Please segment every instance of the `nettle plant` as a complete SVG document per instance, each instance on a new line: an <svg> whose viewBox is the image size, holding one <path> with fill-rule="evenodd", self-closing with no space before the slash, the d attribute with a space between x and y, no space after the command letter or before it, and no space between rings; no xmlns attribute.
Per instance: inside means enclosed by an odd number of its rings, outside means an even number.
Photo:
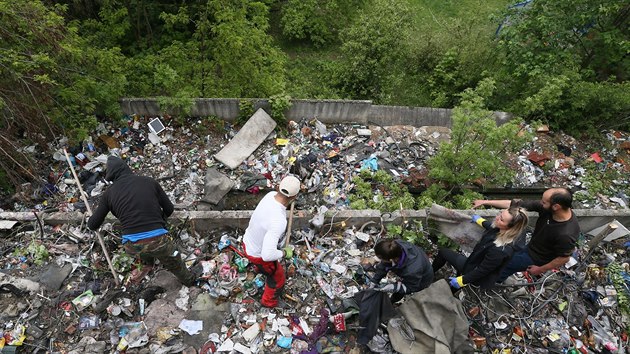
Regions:
<svg viewBox="0 0 630 354"><path fill-rule="evenodd" d="M355 210L368 209L380 210L382 212L390 212L402 209L413 209L415 205L415 200L412 194L408 191L406 186L402 185L399 180L395 179L385 171L381 170L373 172L364 169L360 174L353 178L353 182L355 185L353 192L350 196L350 207Z"/></svg>

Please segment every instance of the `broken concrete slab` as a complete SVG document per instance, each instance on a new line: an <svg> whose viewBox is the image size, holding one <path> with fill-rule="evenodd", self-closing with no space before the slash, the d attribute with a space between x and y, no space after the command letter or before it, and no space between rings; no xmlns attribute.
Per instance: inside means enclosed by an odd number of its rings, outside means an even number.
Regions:
<svg viewBox="0 0 630 354"><path fill-rule="evenodd" d="M275 128L277 124L263 109L258 109L230 142L223 147L218 153L214 155L215 159L222 163L230 169L235 169L258 148Z"/></svg>
<svg viewBox="0 0 630 354"><path fill-rule="evenodd" d="M174 275L168 271L164 269L157 272L150 282L150 286L157 286L165 289L166 294L173 293L177 294L182 285Z"/></svg>
<svg viewBox="0 0 630 354"><path fill-rule="evenodd" d="M28 291L31 293L35 293L39 292L41 285L34 281L22 278L18 278L8 274L0 272L0 283L9 283L13 285L19 289L24 291Z"/></svg>
<svg viewBox="0 0 630 354"><path fill-rule="evenodd" d="M204 196L201 201L216 205L223 199L223 198L232 188L234 186L234 182L228 177L224 174L218 171L217 167L212 167L207 170L205 179Z"/></svg>
<svg viewBox="0 0 630 354"><path fill-rule="evenodd" d="M625 226L615 219L610 224L616 227L615 230L605 237L604 241L610 242L630 234L630 232ZM602 232L609 224L605 224L588 232L587 235L595 236Z"/></svg>
<svg viewBox="0 0 630 354"><path fill-rule="evenodd" d="M157 331L160 327L177 328L182 320L186 318L185 312L177 308L173 301L169 301L165 299L156 299L146 308L146 315L144 320L149 336L152 337L156 335Z"/></svg>
<svg viewBox="0 0 630 354"><path fill-rule="evenodd" d="M13 228L18 222L19 221L9 220L0 220L0 230L9 230Z"/></svg>
<svg viewBox="0 0 630 354"><path fill-rule="evenodd" d="M56 264L50 264L44 272L39 275L38 282L42 285L44 285L47 289L55 291L60 289L62 285L64 280L69 276L72 271L73 267L71 263L67 263L61 267Z"/></svg>

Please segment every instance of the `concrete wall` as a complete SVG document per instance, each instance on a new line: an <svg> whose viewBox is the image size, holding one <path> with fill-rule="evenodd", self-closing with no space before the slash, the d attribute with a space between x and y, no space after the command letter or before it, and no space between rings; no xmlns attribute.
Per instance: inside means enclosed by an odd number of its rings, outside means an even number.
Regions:
<svg viewBox="0 0 630 354"><path fill-rule="evenodd" d="M452 123L451 117L452 113L451 109L418 107L373 105L371 101L343 100L309 100L293 99L291 108L284 114L288 119L298 121L304 118L308 119L315 118L325 123L347 123L351 122L365 125L373 123L385 126L396 125L429 126L440 126L451 127ZM239 115L240 98L200 98L195 100L191 112L192 116L203 117L212 115L233 122ZM121 102L121 108L124 114L134 114L156 116L166 113L176 115L177 111L162 112L155 98L123 98ZM270 112L268 99L252 99L255 109L262 108ZM494 115L498 125L507 121L512 117L508 113L495 111Z"/></svg>
<svg viewBox="0 0 630 354"><path fill-rule="evenodd" d="M169 221L175 224L187 219L191 221L197 231L201 233L205 231L226 226L239 228L243 230L246 228L253 211L175 211ZM382 220L386 224L391 223L400 224L404 221L422 220L426 226L427 210L406 210L383 214L376 210L340 210L332 217L335 212L329 212L325 223L333 222L337 227L343 221L346 226L353 226L360 227L366 223L372 221L378 223ZM574 209L584 233L614 220L615 219L630 229L630 209L618 210L608 210ZM41 216L44 222L51 225L64 224L71 224L78 225L84 217L82 213L74 212L63 213L59 212ZM25 222L31 222L37 220L32 212L0 212L0 220L15 220ZM293 221L295 228L306 227L313 214L304 211L297 211ZM477 210L478 214L485 217L492 218L497 214L498 210ZM537 213L529 213L530 219L530 226L534 226L537 219ZM472 214L473 210L461 210L462 213ZM110 215L108 221L112 222L116 220Z"/></svg>

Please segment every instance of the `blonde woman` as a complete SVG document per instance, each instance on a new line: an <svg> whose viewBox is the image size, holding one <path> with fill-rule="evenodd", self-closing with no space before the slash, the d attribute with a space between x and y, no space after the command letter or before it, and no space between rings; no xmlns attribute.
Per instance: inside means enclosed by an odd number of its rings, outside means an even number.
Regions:
<svg viewBox="0 0 630 354"><path fill-rule="evenodd" d="M528 217L524 208L509 208L501 211L493 221L488 221L477 215L472 215L472 221L487 230L474 248L471 254L467 257L455 251L445 248L440 249L433 263L434 273L448 262L455 268L458 276L449 278L449 283L454 291L469 284L473 284L483 288L489 288L493 287L502 269L510 260L514 252L512 244L525 229L528 224Z"/></svg>

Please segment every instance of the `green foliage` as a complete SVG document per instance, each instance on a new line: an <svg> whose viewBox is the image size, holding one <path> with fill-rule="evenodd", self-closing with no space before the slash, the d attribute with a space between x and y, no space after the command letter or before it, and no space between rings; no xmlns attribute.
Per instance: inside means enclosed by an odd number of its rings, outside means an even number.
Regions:
<svg viewBox="0 0 630 354"><path fill-rule="evenodd" d="M354 13L356 8L360 8L365 0L289 0L282 5L280 22L283 35L292 40L305 40L318 47L326 45L336 41L339 30L348 22Z"/></svg>
<svg viewBox="0 0 630 354"><path fill-rule="evenodd" d="M629 127L628 117L630 111L630 95L627 82L630 63L627 59L630 43L628 32L627 7L615 0L580 0L576 1L560 0L532 1L526 8L508 10L509 22L501 30L497 49L502 58L502 67L494 76L502 85L496 104L503 105L505 109L529 119L547 120L555 129L563 129L572 134L594 133L599 127Z"/></svg>
<svg viewBox="0 0 630 354"><path fill-rule="evenodd" d="M129 256L125 251L114 254L112 258L112 263L116 271L122 273L128 272L131 268L134 262L134 258Z"/></svg>
<svg viewBox="0 0 630 354"><path fill-rule="evenodd" d="M350 207L355 210L368 209L372 209L379 210L383 212L389 212L402 209L413 209L415 202L413 196L407 191L406 187L402 185L386 172L382 170L377 171L373 173L364 170L358 176L354 177L353 182L355 185L350 197Z"/></svg>
<svg viewBox="0 0 630 354"><path fill-rule="evenodd" d="M455 249L455 250L459 248L459 245L454 241L445 235L441 233L437 235L437 241L438 247L444 248Z"/></svg>
<svg viewBox="0 0 630 354"><path fill-rule="evenodd" d="M289 95L283 94L279 94L270 97L269 102L271 110L271 114L270 115L279 125L283 126L286 124L286 120L284 114L290 109L291 105L291 99Z"/></svg>
<svg viewBox="0 0 630 354"><path fill-rule="evenodd" d="M617 300L618 306L623 314L624 324L626 329L630 328L630 323L627 322L630 315L630 296L627 285L623 276L623 268L618 262L612 262L606 267L606 271L614 286L617 292Z"/></svg>
<svg viewBox="0 0 630 354"><path fill-rule="evenodd" d="M377 102L387 102L391 92L391 87L395 86L405 78L402 69L404 59L408 51L408 40L410 32L411 20L408 7L402 0L375 0L372 4L359 12L358 17L352 25L341 32L341 59L336 78L343 93L354 99L371 99Z"/></svg>
<svg viewBox="0 0 630 354"><path fill-rule="evenodd" d="M428 239L422 223L423 222L415 220L411 223L406 223L402 225L392 224L387 224L386 227L387 235L392 236L390 237L400 238L406 241L419 246L426 250L431 248L432 246L431 242Z"/></svg>
<svg viewBox="0 0 630 354"><path fill-rule="evenodd" d="M236 120L236 123L240 125L244 124L253 115L255 111L254 108L254 104L253 100L247 99L241 99L239 103L239 115Z"/></svg>
<svg viewBox="0 0 630 354"><path fill-rule="evenodd" d="M323 45L333 40L336 31L340 23L335 21L338 10L338 6L337 1L297 0L288 0L286 4L282 7L282 15L281 22L283 34L291 39L302 40L306 39L317 45Z"/></svg>
<svg viewBox="0 0 630 354"><path fill-rule="evenodd" d="M448 188L469 185L475 181L482 179L492 184L499 185L510 182L514 174L504 162L508 155L520 151L528 137L521 129L519 119L514 119L497 127L493 114L485 108L485 99L491 95L494 89L494 80L486 79L481 81L476 90L468 89L463 92L461 104L453 109L453 124L451 136L451 141L441 143L438 153L427 162L430 168L429 176Z"/></svg>
<svg viewBox="0 0 630 354"><path fill-rule="evenodd" d="M587 201L592 202L597 200L599 195L610 195L619 192L630 193L630 187L624 182L625 176L622 172L614 168L609 168L604 164L597 164L592 161L585 161L582 166L585 167L585 172L581 179L583 186L587 193L576 193L576 199L580 201Z"/></svg>
<svg viewBox="0 0 630 354"><path fill-rule="evenodd" d="M283 66L285 61L285 56L273 43L272 39L266 32L268 28L268 9L266 5L260 2L240 0L227 3L221 0L208 0L208 6L209 12L214 20L210 30L207 34L212 39L211 44L208 48L208 53L212 59L213 76L212 81L213 86L207 94L217 97L267 97L283 92L285 83Z"/></svg>
<svg viewBox="0 0 630 354"><path fill-rule="evenodd" d="M463 210L471 208L474 200L484 199L484 196L480 193L468 189L464 189L461 194L457 194L452 197L454 208Z"/></svg>
<svg viewBox="0 0 630 354"><path fill-rule="evenodd" d="M28 246L24 248L16 248L13 252L13 256L27 256L31 259L33 263L39 266L45 263L49 259L49 254L46 246L36 239L32 239Z"/></svg>
<svg viewBox="0 0 630 354"><path fill-rule="evenodd" d="M450 192L437 184L433 184L424 191L421 194L418 198L416 204L418 209L427 208L431 207L432 204L436 203L448 208L452 208L454 207L453 203L449 200Z"/></svg>

